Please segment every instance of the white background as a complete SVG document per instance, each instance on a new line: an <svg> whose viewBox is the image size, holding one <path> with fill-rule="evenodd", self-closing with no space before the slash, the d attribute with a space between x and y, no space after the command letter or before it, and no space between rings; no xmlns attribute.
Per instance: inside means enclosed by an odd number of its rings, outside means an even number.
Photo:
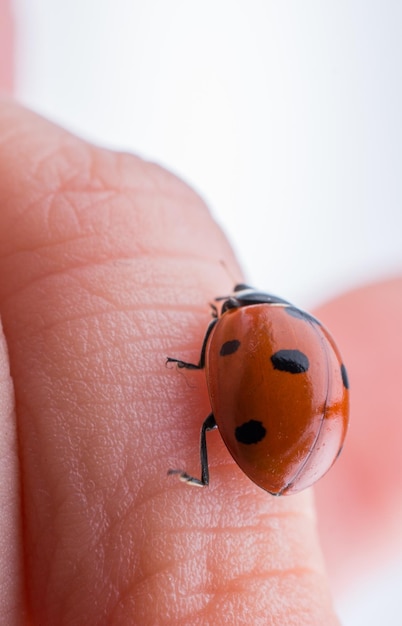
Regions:
<svg viewBox="0 0 402 626"><path fill-rule="evenodd" d="M15 0L18 28L19 97L34 108L89 139L114 148L132 151L162 164L181 176L202 194L233 243L251 282L302 305L313 305L356 285L402 271L402 103L401 80L402 58L402 3L397 0L202 0ZM397 569L373 581L350 598L337 599L344 626L401 625L402 613L396 582L402 575ZM383 612L391 606L388 618Z"/></svg>

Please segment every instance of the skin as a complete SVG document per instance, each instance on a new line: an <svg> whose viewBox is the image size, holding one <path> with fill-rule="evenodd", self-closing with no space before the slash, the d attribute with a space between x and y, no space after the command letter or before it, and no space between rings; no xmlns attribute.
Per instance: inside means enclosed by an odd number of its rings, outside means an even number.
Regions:
<svg viewBox="0 0 402 626"><path fill-rule="evenodd" d="M6 99L0 102L0 311L5 335L0 342L0 569L0 613L9 624L137 624L141 626L231 624L319 626L336 624L319 542L312 491L277 500L254 486L233 462L216 431L208 435L211 480L208 490L187 487L165 473L169 467L181 467L198 474L198 434L209 407L203 372L180 372L164 363L166 354L196 361L209 316L208 302L214 295L227 293L241 274L228 243L198 196L169 173L137 158L95 148ZM386 358L394 343L392 330L402 314L401 285L397 280L386 287L387 300L378 300L379 285L345 297L319 311L341 343L354 389L353 425L344 455L319 488L318 499L323 540L334 582L344 574L353 544L355 574L359 573L358 558L375 542L380 528L401 525L394 499L398 453L398 401L391 389L401 365L395 349L393 360ZM388 380L386 409L380 425L368 389L378 393L378 368L369 369L373 344L381 354L381 376ZM372 454L385 446L389 464L371 463ZM368 310L372 343L368 343L360 321ZM370 543L357 542L363 520L370 520L365 538ZM392 445L384 427L392 417ZM356 467L364 469L364 481L356 475ZM367 434L362 448L360 427ZM376 446L380 429L383 434L380 447Z"/></svg>
<svg viewBox="0 0 402 626"><path fill-rule="evenodd" d="M401 388L402 357L399 328L402 317L402 278L397 277L365 286L343 295L315 311L321 320L327 324L339 342L351 381L351 423L344 451L336 465L315 487L320 533L333 588L339 593L352 590L359 580L385 568L390 561L400 562L402 553L402 536L400 531L402 524L402 478L400 454L400 444L402 437L402 403Z"/></svg>

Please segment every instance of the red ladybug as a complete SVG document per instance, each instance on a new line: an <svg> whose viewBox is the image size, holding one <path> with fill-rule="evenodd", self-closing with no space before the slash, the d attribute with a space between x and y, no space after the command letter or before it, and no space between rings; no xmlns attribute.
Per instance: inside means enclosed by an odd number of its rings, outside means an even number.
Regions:
<svg viewBox="0 0 402 626"><path fill-rule="evenodd" d="M212 411L202 425L200 446L201 478L195 478L180 470L169 470L168 474L178 474L183 481L200 486L208 486L209 478L206 443L206 432L218 427L226 446L236 462L249 478L262 488L274 495L292 494L310 486L327 472L341 452L348 424L349 398L347 373L334 339L316 318L275 296L238 284L231 296L215 299L223 302L219 316L217 309L213 304L213 317L205 336L198 365L168 357L167 362L175 362L179 368L205 369Z"/></svg>

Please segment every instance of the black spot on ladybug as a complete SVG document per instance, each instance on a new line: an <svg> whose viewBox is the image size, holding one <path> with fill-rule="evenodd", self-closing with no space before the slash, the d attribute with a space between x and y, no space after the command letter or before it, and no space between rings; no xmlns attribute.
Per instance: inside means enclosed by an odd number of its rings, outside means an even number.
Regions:
<svg viewBox="0 0 402 626"><path fill-rule="evenodd" d="M262 440L266 435L266 429L263 425L261 421L251 419L235 429L235 434L236 440L240 443L246 444L248 445L252 444L256 444Z"/></svg>
<svg viewBox="0 0 402 626"><path fill-rule="evenodd" d="M236 352L240 346L240 341L235 339L227 341L221 346L220 351L220 356L226 356L232 354Z"/></svg>
<svg viewBox="0 0 402 626"><path fill-rule="evenodd" d="M341 367L341 373L343 384L346 389L349 389L349 382L346 368L344 364L342 362Z"/></svg>
<svg viewBox="0 0 402 626"><path fill-rule="evenodd" d="M319 321L314 317L308 313L297 308L293 306L288 306L290 307L285 307L285 309L286 313L295 318L303 320L308 321L321 325Z"/></svg>
<svg viewBox="0 0 402 626"><path fill-rule="evenodd" d="M307 371L309 367L309 361L307 356L299 350L288 350L284 349L278 351L271 356L271 359L274 369L294 374L303 373Z"/></svg>

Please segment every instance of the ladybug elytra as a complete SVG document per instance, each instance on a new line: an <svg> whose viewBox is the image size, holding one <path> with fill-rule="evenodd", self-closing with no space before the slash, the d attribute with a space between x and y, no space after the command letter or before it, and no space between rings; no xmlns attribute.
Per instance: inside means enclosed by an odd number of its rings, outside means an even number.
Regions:
<svg viewBox="0 0 402 626"><path fill-rule="evenodd" d="M232 457L249 478L262 488L274 495L292 494L310 486L325 474L337 458L342 448L348 425L349 403L349 385L346 370L337 347L329 332L316 318L278 297L238 284L230 296L215 299L222 303L219 315L216 305L212 305L213 315L204 339L198 364L187 363L178 359L168 358L166 362L175 362L179 368L205 369L212 412L206 419L201 429L200 450L201 478L193 477L180 470L169 470L168 474L178 474L183 481L200 486L208 486L209 478L206 442L206 432L217 427Z"/></svg>

